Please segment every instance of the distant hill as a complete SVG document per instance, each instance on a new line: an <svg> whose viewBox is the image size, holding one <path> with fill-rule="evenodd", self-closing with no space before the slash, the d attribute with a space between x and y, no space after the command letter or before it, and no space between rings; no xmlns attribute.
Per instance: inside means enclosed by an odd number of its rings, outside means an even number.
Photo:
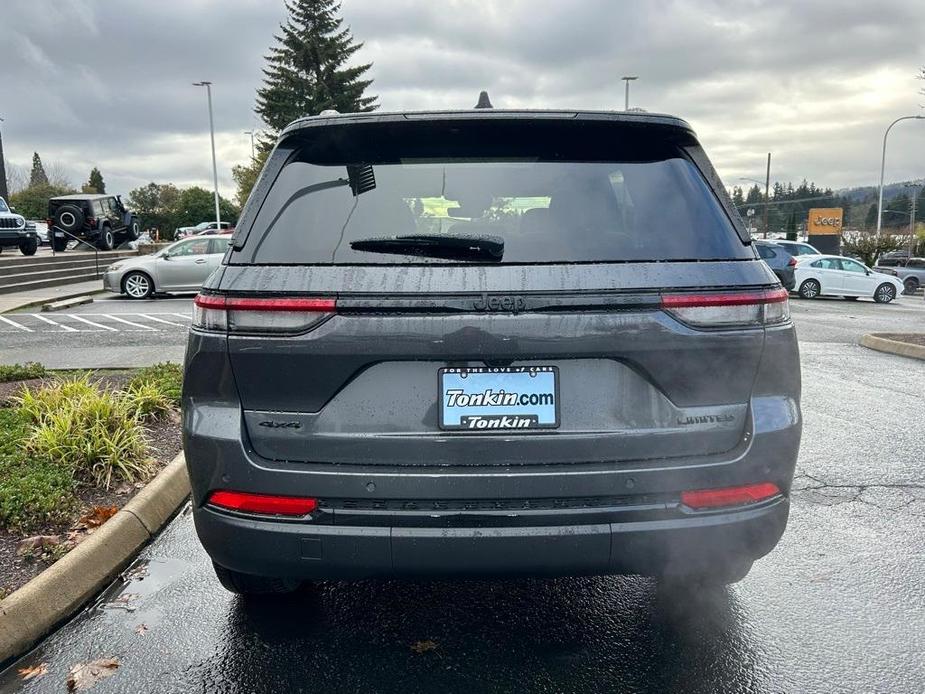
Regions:
<svg viewBox="0 0 925 694"><path fill-rule="evenodd" d="M836 195L850 199L852 203L867 202L872 202L876 200L879 189L875 186L862 186L860 187L846 188L834 191ZM899 182L889 183L884 185L884 198L888 200L903 192L909 192L904 190L904 185L913 181Z"/></svg>

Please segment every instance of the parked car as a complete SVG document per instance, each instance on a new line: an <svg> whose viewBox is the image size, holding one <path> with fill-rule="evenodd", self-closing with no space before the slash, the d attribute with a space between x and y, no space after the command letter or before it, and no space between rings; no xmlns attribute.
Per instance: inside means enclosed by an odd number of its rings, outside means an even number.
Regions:
<svg viewBox="0 0 925 694"><path fill-rule="evenodd" d="M31 227L36 233L38 237L40 245L50 245L48 230L48 226L46 222L42 220L27 220L27 226Z"/></svg>
<svg viewBox="0 0 925 694"><path fill-rule="evenodd" d="M809 243L781 239L773 241L782 247L792 256L797 257L805 255L820 255L819 251Z"/></svg>
<svg viewBox="0 0 925 694"><path fill-rule="evenodd" d="M197 291L205 280L220 264L222 256L229 248L230 235L201 237L181 240L153 254L118 261L108 267L103 277L103 288L109 291L126 295L132 299L147 299L155 294L164 293Z"/></svg>
<svg viewBox="0 0 925 694"><path fill-rule="evenodd" d="M826 295L839 296L854 300L860 297L869 297L880 303L890 303L903 289L903 283L897 277L874 271L859 261L842 256L822 255L800 257L794 272L799 295L804 298L811 299Z"/></svg>
<svg viewBox="0 0 925 694"><path fill-rule="evenodd" d="M905 294L914 294L921 286L925 285L925 258L891 257L884 256L880 258L874 268L875 271L895 276L902 280Z"/></svg>
<svg viewBox="0 0 925 694"><path fill-rule="evenodd" d="M14 209L9 207L4 199L0 197L0 253L7 248L18 248L23 255L31 256L35 254L39 244L38 236L33 228L29 228L25 219L22 215L16 214Z"/></svg>
<svg viewBox="0 0 925 694"><path fill-rule="evenodd" d="M126 209L118 195L87 194L73 194L49 199L47 224L50 230L52 247L56 252L64 251L71 240L78 240L103 250L112 250L118 245L126 241L133 241L137 239L141 231L140 223L136 215Z"/></svg>
<svg viewBox="0 0 925 694"><path fill-rule="evenodd" d="M202 222L194 226L178 227L175 232L175 237L178 239L183 238L203 232L212 230L212 233L229 232L232 230L230 223L221 221L220 226L214 221L209 222Z"/></svg>
<svg viewBox="0 0 925 694"><path fill-rule="evenodd" d="M477 111L320 116L297 121L285 129L267 164L274 182L251 193L227 257L197 295L185 362L183 434L196 529L224 587L243 594L293 591L304 580L433 575L647 574L691 586L736 582L777 543L785 527L801 429L799 354L785 291L751 246L751 240L688 123L652 113Z"/></svg>
<svg viewBox="0 0 925 694"><path fill-rule="evenodd" d="M764 240L754 240L753 242L759 255L769 266L777 277L783 287L789 291L794 289L795 285L794 270L797 260L778 243Z"/></svg>

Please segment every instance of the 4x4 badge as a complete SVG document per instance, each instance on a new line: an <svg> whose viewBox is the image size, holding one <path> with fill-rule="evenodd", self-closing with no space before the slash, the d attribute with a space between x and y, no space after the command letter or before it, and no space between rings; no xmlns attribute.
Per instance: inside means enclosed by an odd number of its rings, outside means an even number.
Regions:
<svg viewBox="0 0 925 694"><path fill-rule="evenodd" d="M266 420L258 423L259 426L276 429L284 428L293 429L298 429L302 427L301 423L297 421L278 421Z"/></svg>

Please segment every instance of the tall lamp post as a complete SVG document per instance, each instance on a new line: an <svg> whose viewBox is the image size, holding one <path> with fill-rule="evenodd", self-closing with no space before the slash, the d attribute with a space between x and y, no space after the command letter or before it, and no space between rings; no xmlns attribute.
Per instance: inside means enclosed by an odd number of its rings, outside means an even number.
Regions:
<svg viewBox="0 0 925 694"><path fill-rule="evenodd" d="M878 199L878 207L876 237L880 238L882 223L883 191L886 149L888 135L893 126L902 121L912 119L920 120L925 119L925 116L919 115L912 115L898 118L889 125L884 133L883 140L880 177Z"/></svg>
<svg viewBox="0 0 925 694"><path fill-rule="evenodd" d="M253 163L255 160L255 154L254 133L253 129L248 131L243 131L243 134L250 135L251 154Z"/></svg>
<svg viewBox="0 0 925 694"><path fill-rule="evenodd" d="M911 258L913 253L915 242L915 233L917 200L924 184L921 182L914 182L912 183L906 183L904 187L913 188L913 194L911 204L910 227L910 238L908 248L909 257Z"/></svg>
<svg viewBox="0 0 925 694"><path fill-rule="evenodd" d="M0 133L0 196L6 200L9 198L7 184L2 143L2 133ZM0 124L5 120L0 117Z"/></svg>
<svg viewBox="0 0 925 694"><path fill-rule="evenodd" d="M215 146L213 112L211 94L211 87L212 83L208 81L193 83L193 86L205 86L207 90L210 128L211 146L213 169L214 192L215 216L217 229L221 229L219 194L217 175L217 166Z"/></svg>
<svg viewBox="0 0 925 694"><path fill-rule="evenodd" d="M624 76L620 78L625 82L625 111L629 111L629 104L630 82L638 79L638 76Z"/></svg>
<svg viewBox="0 0 925 694"><path fill-rule="evenodd" d="M763 237L767 239L769 230L769 203L770 205L769 194L770 170L771 153L768 153L766 173L766 178L764 183L765 187L764 214L764 232ZM762 182L760 180L744 177L740 177L740 180L750 181L760 186Z"/></svg>

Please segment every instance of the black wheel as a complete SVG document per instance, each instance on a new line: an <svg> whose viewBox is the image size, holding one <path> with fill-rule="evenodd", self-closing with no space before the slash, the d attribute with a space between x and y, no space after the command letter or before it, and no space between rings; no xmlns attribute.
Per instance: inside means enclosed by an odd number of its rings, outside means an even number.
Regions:
<svg viewBox="0 0 925 694"><path fill-rule="evenodd" d="M152 296L154 292L154 285L150 276L143 272L139 271L133 271L126 274L123 279L121 285L123 293L132 299L146 299Z"/></svg>
<svg viewBox="0 0 925 694"><path fill-rule="evenodd" d="M904 294L909 295L913 295L917 290L919 286L919 283L917 279L913 277L909 277L904 280Z"/></svg>
<svg viewBox="0 0 925 694"><path fill-rule="evenodd" d="M267 577L241 573L221 566L213 562L213 566L218 580L227 591L242 595L282 595L294 592L300 587L301 582L295 579Z"/></svg>
<svg viewBox="0 0 925 694"><path fill-rule="evenodd" d="M126 240L130 241L134 241L138 239L141 233L141 229L139 221L133 217L125 232L125 236Z"/></svg>
<svg viewBox="0 0 925 694"><path fill-rule="evenodd" d="M821 285L816 279L807 279L801 284L798 292L801 297L807 299L812 299L818 297L821 292Z"/></svg>
<svg viewBox="0 0 925 694"><path fill-rule="evenodd" d="M890 284L884 283L877 287L873 299L878 303L890 303L896 296L896 290L894 286Z"/></svg>
<svg viewBox="0 0 925 694"><path fill-rule="evenodd" d="M720 587L738 582L745 578L750 571L753 563L749 561L743 561L716 565L710 569L688 573L668 574L658 577L660 587L668 590L687 591L703 588Z"/></svg>
<svg viewBox="0 0 925 694"><path fill-rule="evenodd" d="M20 242L19 249L22 254L26 256L31 256L35 254L38 248L38 239L31 237Z"/></svg>
<svg viewBox="0 0 925 694"><path fill-rule="evenodd" d="M55 252L62 252L66 250L68 242L68 237L60 238L56 236L52 236L51 243L52 247Z"/></svg>
<svg viewBox="0 0 925 694"><path fill-rule="evenodd" d="M100 250L111 251L115 246L115 238L111 228L107 226L102 229L98 240L97 245Z"/></svg>

